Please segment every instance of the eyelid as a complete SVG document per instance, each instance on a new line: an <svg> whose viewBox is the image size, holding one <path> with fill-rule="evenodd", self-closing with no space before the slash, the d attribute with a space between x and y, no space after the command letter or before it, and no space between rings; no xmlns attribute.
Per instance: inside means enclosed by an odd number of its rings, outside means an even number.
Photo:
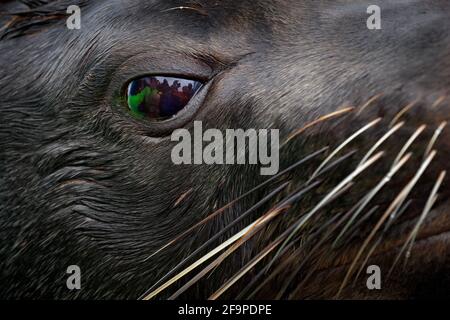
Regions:
<svg viewBox="0 0 450 320"><path fill-rule="evenodd" d="M124 61L116 68L114 77L111 82L123 84L124 82L148 75L155 75L173 77L179 77L197 79L206 82L214 76L215 70L208 64L201 60L188 57L184 55L176 56L172 56L169 62L167 56L159 57L148 57L148 55L141 55L137 56L134 56Z"/></svg>

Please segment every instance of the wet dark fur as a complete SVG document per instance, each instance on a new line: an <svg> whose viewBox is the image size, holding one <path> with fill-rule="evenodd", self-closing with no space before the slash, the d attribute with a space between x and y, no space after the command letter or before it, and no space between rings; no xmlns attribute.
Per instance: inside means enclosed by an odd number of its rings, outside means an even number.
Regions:
<svg viewBox="0 0 450 320"><path fill-rule="evenodd" d="M82 1L82 30L67 30L61 10L68 3L36 1L0 4L1 9L16 13L2 16L3 29L0 44L0 271L0 298L138 298L178 262L266 194L275 184L240 201L215 220L148 260L149 255L198 221L264 180L256 166L175 166L170 162L171 141L147 139L157 134L147 124L132 121L121 106L118 91L129 78L148 73L194 74L209 78L211 85L196 117L211 128L280 128L282 140L306 123L346 105L360 106L379 93L383 95L360 115L353 114L326 122L296 138L283 148L280 167L284 168L324 145L336 146L353 132L378 116L386 119L352 146L359 152L326 176L323 185L227 259L211 277L201 281L182 296L186 298L206 298L280 232L317 203L330 189L350 172L369 148L386 130L390 120L405 105L418 99L417 106L404 117L410 122L383 148L388 153L382 162L366 172L351 190L314 218L295 247L304 246L297 259L304 257L320 237L312 232L333 214L347 210L380 179L403 144L423 121L431 126L415 147L419 150L415 159L375 202L384 209L415 172L432 131L449 113L448 100L432 111L431 106L441 96L447 94L450 82L450 4L446 1L377 1L382 8L382 31L371 31L366 28L366 8L372 1L223 0L217 1ZM324 245L289 286L283 298L334 298L356 249L382 213L381 209L342 246L333 250ZM421 249L426 255L406 272L395 274L391 282L383 280L383 290L371 292L365 289L365 278L354 288L343 292L343 298L411 298L449 295L448 246L443 246L432 262L430 247ZM438 173L449 167L448 138L438 144L439 156L411 198L415 199L410 217L419 214ZM75 264L82 269L82 290L70 292L66 287L66 267ZM290 191L300 186L321 162L316 159L283 180L292 180ZM284 284L282 275L261 291L257 297L274 298ZM258 271L258 267L234 286L225 296L235 298ZM226 235L231 235L271 207L267 205ZM377 256L373 262L389 269L392 258ZM308 283L296 291L297 286L312 268L318 268ZM178 6L192 7L184 10L165 10ZM180 196L189 191L188 195L175 206ZM327 270L334 264L342 269ZM173 288L160 296L167 297ZM286 269L293 270L298 261ZM442 202L448 195L443 191Z"/></svg>

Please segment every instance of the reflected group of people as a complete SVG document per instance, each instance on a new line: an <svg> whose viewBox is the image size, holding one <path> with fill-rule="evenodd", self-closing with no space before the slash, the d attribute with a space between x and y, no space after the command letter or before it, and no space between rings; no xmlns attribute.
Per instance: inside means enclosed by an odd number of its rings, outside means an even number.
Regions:
<svg viewBox="0 0 450 320"><path fill-rule="evenodd" d="M150 118L167 118L173 116L185 107L193 96L201 86L201 83L197 81L178 78L152 76L148 76L131 81L128 90L128 96L129 106L132 111L139 113Z"/></svg>

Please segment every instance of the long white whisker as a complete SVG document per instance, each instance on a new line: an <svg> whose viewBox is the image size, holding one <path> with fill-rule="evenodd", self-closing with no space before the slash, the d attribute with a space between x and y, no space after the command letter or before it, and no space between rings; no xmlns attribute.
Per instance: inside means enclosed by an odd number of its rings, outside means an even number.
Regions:
<svg viewBox="0 0 450 320"><path fill-rule="evenodd" d="M435 131L431 139L430 140L429 144L428 144L424 154L424 157L428 156L438 138L446 126L447 125L447 121L443 121Z"/></svg>
<svg viewBox="0 0 450 320"><path fill-rule="evenodd" d="M399 163L392 167L388 173L382 179L372 190L365 198L363 202L355 212L339 234L333 244L334 247L346 231L351 225L352 223L375 196L392 178L405 163L411 158L412 154L410 153L403 158L399 161Z"/></svg>
<svg viewBox="0 0 450 320"><path fill-rule="evenodd" d="M375 143L374 145L367 153L363 158L359 164L360 165L366 161L387 139L404 125L404 122L400 122L392 128Z"/></svg>
<svg viewBox="0 0 450 320"><path fill-rule="evenodd" d="M436 151L434 149L430 154L424 161L415 175L399 194L391 204L377 223L371 232L362 245L355 257L340 287L336 297L339 297L353 271L358 261L365 249L384 222L390 215L394 210L401 206L417 182L431 162L436 155Z"/></svg>
<svg viewBox="0 0 450 320"><path fill-rule="evenodd" d="M230 238L226 241L215 248L202 257L179 273L173 277L156 289L143 298L143 300L149 300L153 298L161 292L186 275L203 263L238 240L250 230L257 223L255 222L243 229Z"/></svg>
<svg viewBox="0 0 450 320"><path fill-rule="evenodd" d="M407 105L398 112L393 118L389 125L389 127L392 127L397 121L398 120L413 107L414 107L419 100L416 100L411 103Z"/></svg>
<svg viewBox="0 0 450 320"><path fill-rule="evenodd" d="M403 156L409 148L421 133L425 130L426 126L427 125L421 125L411 136L408 140L404 145L395 159L393 163L393 165L396 165L398 162Z"/></svg>
<svg viewBox="0 0 450 320"><path fill-rule="evenodd" d="M400 251L396 257L392 266L389 271L388 275L389 277L395 267L401 256L410 243L407 253L406 257L408 258L410 254L412 246L414 242L418 232L423 222L433 206L437 198L437 193L446 175L446 171L442 171L439 176L431 192L419 219L412 231L410 233Z"/></svg>
<svg viewBox="0 0 450 320"><path fill-rule="evenodd" d="M335 195L338 192L354 179L356 177L373 164L383 156L384 152L383 151L378 153L371 158L365 163L361 166L357 168L343 180L331 191L313 208L310 212L300 219L295 228L287 238L279 249L274 259L276 258L281 251L287 244L292 238L309 219L332 199Z"/></svg>
<svg viewBox="0 0 450 320"><path fill-rule="evenodd" d="M324 166L340 151L347 145L352 141L358 137L360 135L381 121L381 118L377 118L357 131L348 138L343 142L325 159L314 172L311 177L310 180L314 179Z"/></svg>

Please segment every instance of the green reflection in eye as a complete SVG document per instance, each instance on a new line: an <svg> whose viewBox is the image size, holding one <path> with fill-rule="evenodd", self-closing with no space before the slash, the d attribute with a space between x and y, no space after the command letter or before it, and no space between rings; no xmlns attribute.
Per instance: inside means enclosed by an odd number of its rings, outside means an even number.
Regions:
<svg viewBox="0 0 450 320"><path fill-rule="evenodd" d="M153 88L147 87L146 86L143 90L138 93L134 95L129 95L128 98L128 104L131 112L134 117L139 118L144 118L146 115L145 111L140 108L141 105L145 103L146 98L150 97L154 97L158 94L158 90Z"/></svg>

